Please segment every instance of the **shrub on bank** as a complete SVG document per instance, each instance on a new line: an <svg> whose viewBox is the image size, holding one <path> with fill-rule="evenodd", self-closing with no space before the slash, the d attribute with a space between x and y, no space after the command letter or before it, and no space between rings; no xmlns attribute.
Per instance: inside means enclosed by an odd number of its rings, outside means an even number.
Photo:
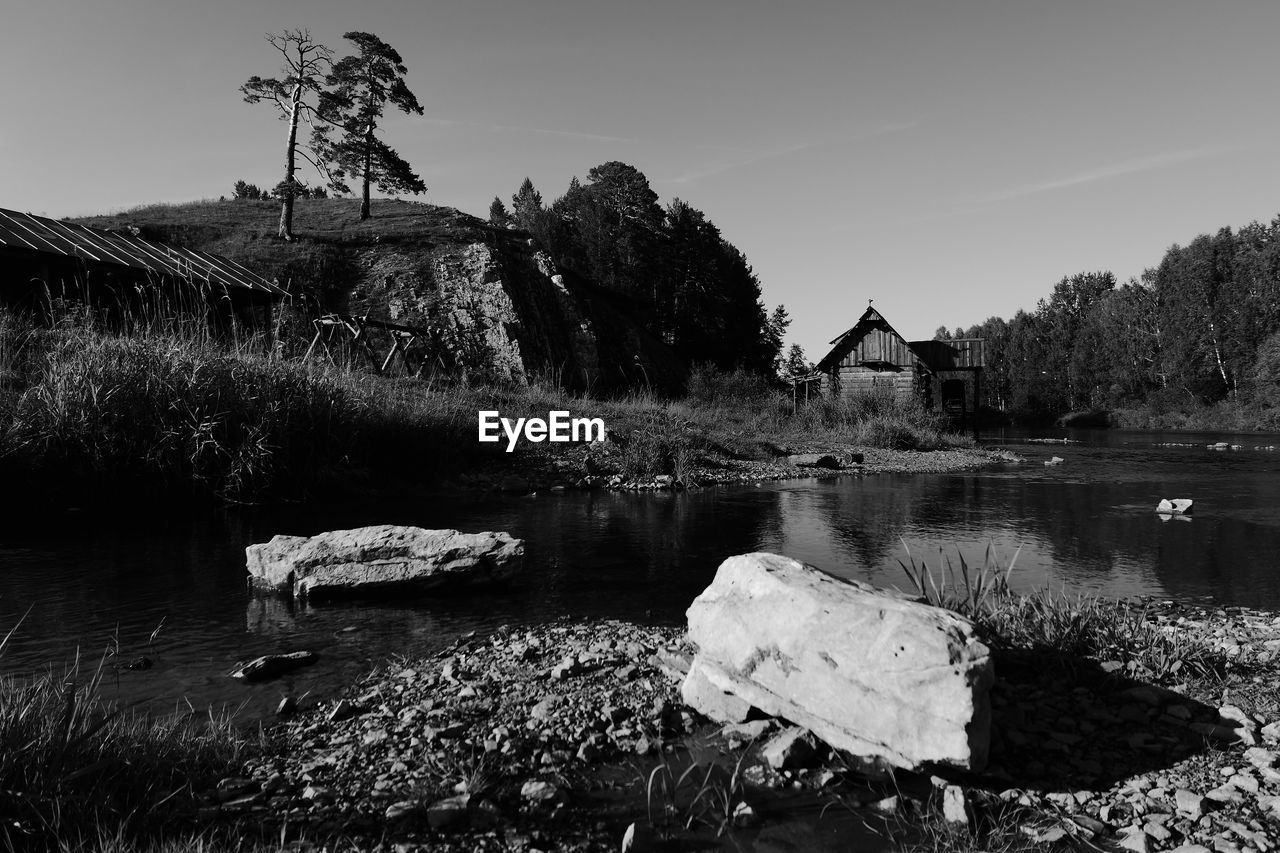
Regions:
<svg viewBox="0 0 1280 853"><path fill-rule="evenodd" d="M231 500L306 488L326 467L350 451L362 415L358 401L334 380L294 366L171 337L146 335L117 337L79 328L32 332L20 391L8 399L5 455L10 462L57 482L76 482L90 492L212 495Z"/></svg>

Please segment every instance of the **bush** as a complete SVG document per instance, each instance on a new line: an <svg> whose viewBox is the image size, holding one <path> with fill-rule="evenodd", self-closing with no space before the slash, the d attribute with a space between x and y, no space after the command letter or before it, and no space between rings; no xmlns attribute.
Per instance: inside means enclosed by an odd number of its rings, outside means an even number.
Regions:
<svg viewBox="0 0 1280 853"><path fill-rule="evenodd" d="M738 368L730 372L724 372L710 364L699 364L691 369L687 385L687 397L691 403L718 406L728 406L746 404L776 405L782 398L781 392L764 376Z"/></svg>
<svg viewBox="0 0 1280 853"><path fill-rule="evenodd" d="M28 356L24 390L9 406L5 457L55 481L79 483L90 491L161 494L181 490L233 500L245 500L273 492L282 480L287 492L306 488L328 465L348 452L360 421L357 403L333 380L300 367L161 336L113 337L81 328L38 332L30 339L37 352Z"/></svg>
<svg viewBox="0 0 1280 853"><path fill-rule="evenodd" d="M622 451L621 466L623 475L633 479L654 477L660 475L673 475L677 481L686 482L692 465L702 444L693 426L688 420L668 411L651 413L641 425L632 430Z"/></svg>

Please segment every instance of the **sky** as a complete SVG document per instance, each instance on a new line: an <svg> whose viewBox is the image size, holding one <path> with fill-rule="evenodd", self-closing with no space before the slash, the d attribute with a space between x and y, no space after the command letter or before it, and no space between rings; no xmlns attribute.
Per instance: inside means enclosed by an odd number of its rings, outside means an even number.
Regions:
<svg viewBox="0 0 1280 853"><path fill-rule="evenodd" d="M61 0L45 3L0 0L0 206L58 218L227 195L237 178L270 187L282 178L285 128L268 105L245 104L236 90L250 75L275 76L281 63L263 34L302 27L343 56L348 30L373 32L401 52L424 116L390 115L383 138L412 164L430 188L420 199L484 217L495 194L507 202L527 175L549 203L597 164L620 159L644 172L664 205L676 196L703 211L754 266L768 306L784 303L793 321L788 337L817 361L871 300L908 340L1032 308L1063 276L1108 269L1122 282L1157 264L1169 245L1280 214L1280 100L1275 65L1280 2L1161 0L767 0L347 0Z"/></svg>

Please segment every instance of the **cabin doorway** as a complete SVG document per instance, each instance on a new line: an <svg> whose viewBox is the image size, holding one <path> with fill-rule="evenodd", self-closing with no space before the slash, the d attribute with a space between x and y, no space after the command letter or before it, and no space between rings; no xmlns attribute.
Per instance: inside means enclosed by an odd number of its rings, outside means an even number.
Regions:
<svg viewBox="0 0 1280 853"><path fill-rule="evenodd" d="M947 415L955 417L963 417L966 413L966 384L964 380L958 379L949 379L941 382L941 399L942 409Z"/></svg>

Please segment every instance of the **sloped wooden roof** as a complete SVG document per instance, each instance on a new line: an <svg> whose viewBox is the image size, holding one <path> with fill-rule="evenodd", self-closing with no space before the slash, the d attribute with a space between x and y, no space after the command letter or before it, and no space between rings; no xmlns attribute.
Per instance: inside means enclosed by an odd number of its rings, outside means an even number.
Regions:
<svg viewBox="0 0 1280 853"><path fill-rule="evenodd" d="M221 256L128 235L0 208L0 247L21 254L39 255L44 254L77 259L86 263L116 266L193 281L214 283L229 288L243 289L275 297L287 296L286 291L240 264Z"/></svg>
<svg viewBox="0 0 1280 853"><path fill-rule="evenodd" d="M816 367L817 371L829 371L841 362L872 329L886 330L901 346L901 350L910 353L911 360L930 371L980 368L984 365L985 343L982 339L967 339L947 341L906 341L878 311L869 305L855 325L832 341L832 348Z"/></svg>
<svg viewBox="0 0 1280 853"><path fill-rule="evenodd" d="M923 362L907 342L877 310L869 306L855 325L832 341L832 348L828 353L816 366L819 371L831 370L870 330L878 328L886 330L901 344L902 351L909 353L914 360Z"/></svg>

